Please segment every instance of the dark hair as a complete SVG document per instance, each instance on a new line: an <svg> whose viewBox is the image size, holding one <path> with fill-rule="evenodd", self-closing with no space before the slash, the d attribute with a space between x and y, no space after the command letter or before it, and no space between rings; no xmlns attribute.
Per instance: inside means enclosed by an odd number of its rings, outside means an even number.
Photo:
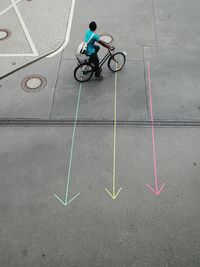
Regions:
<svg viewBox="0 0 200 267"><path fill-rule="evenodd" d="M89 27L91 31L95 31L97 27L96 22L92 21L89 25Z"/></svg>

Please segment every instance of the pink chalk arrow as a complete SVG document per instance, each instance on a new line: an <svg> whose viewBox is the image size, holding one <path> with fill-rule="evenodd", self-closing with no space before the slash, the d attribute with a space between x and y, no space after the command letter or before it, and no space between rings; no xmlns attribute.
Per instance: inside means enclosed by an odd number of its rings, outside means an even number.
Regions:
<svg viewBox="0 0 200 267"><path fill-rule="evenodd" d="M155 195L159 196L161 192L162 191L165 184L162 185L160 189L159 191L157 183L155 187L157 188L153 189L148 183L147 186Z"/></svg>
<svg viewBox="0 0 200 267"><path fill-rule="evenodd" d="M151 82L150 68L150 64L148 61L148 82L149 92L150 112L151 120L152 138L153 153L154 167L154 171L155 183L154 188L147 184L147 186L155 195L159 196L161 192L162 191L165 184L162 185L159 190L158 181L157 173L156 156L155 142L154 125L153 109L152 105Z"/></svg>

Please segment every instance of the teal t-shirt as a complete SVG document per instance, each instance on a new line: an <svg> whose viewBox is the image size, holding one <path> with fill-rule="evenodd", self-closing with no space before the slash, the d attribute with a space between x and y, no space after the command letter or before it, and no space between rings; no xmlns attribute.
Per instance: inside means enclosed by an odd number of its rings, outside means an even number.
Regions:
<svg viewBox="0 0 200 267"><path fill-rule="evenodd" d="M88 44L87 47L87 55L92 55L90 54L95 53L95 47L94 49L95 42L100 40L100 36L97 34L96 34L93 32L89 29L86 31L85 38L84 42L88 42L92 35L94 33L93 37L92 38Z"/></svg>

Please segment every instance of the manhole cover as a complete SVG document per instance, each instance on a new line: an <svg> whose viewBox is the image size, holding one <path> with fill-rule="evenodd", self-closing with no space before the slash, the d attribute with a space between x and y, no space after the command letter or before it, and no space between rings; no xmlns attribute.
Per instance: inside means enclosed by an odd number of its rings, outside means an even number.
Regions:
<svg viewBox="0 0 200 267"><path fill-rule="evenodd" d="M0 28L0 41L7 39L11 34L11 33L8 29L4 29Z"/></svg>
<svg viewBox="0 0 200 267"><path fill-rule="evenodd" d="M32 75L30 75L24 78L22 81L21 85L23 90L27 91L28 92L36 92L41 90L46 86L47 82L46 78L44 76L36 74Z"/></svg>

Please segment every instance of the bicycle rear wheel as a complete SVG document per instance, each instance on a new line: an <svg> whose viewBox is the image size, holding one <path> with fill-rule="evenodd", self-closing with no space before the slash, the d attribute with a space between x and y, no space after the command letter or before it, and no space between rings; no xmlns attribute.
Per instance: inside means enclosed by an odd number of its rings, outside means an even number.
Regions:
<svg viewBox="0 0 200 267"><path fill-rule="evenodd" d="M108 63L108 67L112 72L116 72L122 69L126 61L126 57L123 52L118 52L116 53L115 53L109 58Z"/></svg>
<svg viewBox="0 0 200 267"><path fill-rule="evenodd" d="M89 80L92 76L94 71L92 66L90 65L92 64L86 63L82 63L76 67L74 71L74 78L79 82L85 82Z"/></svg>

